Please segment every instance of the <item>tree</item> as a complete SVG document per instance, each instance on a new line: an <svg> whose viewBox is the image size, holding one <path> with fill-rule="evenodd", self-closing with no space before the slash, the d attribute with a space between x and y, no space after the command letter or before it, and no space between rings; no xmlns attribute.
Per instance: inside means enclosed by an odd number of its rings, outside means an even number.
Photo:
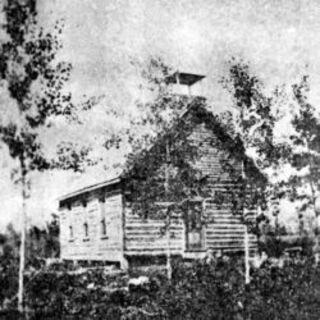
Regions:
<svg viewBox="0 0 320 320"><path fill-rule="evenodd" d="M26 242L26 266L30 265L29 266L33 268L41 267L41 266L45 259L50 258L58 258L60 250L59 243L59 224L58 215L52 214L51 220L46 223L45 227L39 228L41 227L35 226L29 227L27 231L28 238Z"/></svg>
<svg viewBox="0 0 320 320"><path fill-rule="evenodd" d="M18 301L19 311L23 311L23 276L25 261L25 248L27 200L30 194L30 188L31 184L30 173L34 171L42 171L57 167L79 170L79 164L89 152L88 148L73 149L74 145L65 142L58 147L58 159L53 159L45 155L45 149L41 137L51 126L56 117L64 117L72 121L75 117L77 108L71 103L71 94L63 92L63 85L69 79L71 68L69 63L56 61L57 53L62 46L58 35L63 31L60 23L56 24L52 32L47 32L38 24L37 15L37 0L7 0L2 7L5 20L3 28L7 36L1 44L0 51L0 67L1 87L4 92L8 92L10 97L10 108L4 108L0 121L0 139L7 148L11 156L16 162L19 169L17 182L21 184L22 208L22 218L20 256Z"/></svg>
<svg viewBox="0 0 320 320"><path fill-rule="evenodd" d="M262 82L256 77L252 75L248 64L233 60L230 65L230 73L228 78L223 79L223 83L233 95L235 104L241 111L236 126L236 130L243 141L246 150L255 156L255 163L268 178L268 185L264 192L259 191L258 198L254 197L255 201L272 212L275 217L275 234L279 236L280 230L278 219L280 201L285 198L295 202L299 205L299 220L304 219L301 213L311 210L317 217L316 204L319 193L319 140L320 126L316 109L308 101L308 93L310 89L307 76L303 77L300 83L292 85L288 93L278 87L269 96L265 96ZM292 119L287 123L288 131L277 136L276 128L277 122L284 119ZM284 175L280 175L285 170L290 173L289 178Z"/></svg>
<svg viewBox="0 0 320 320"><path fill-rule="evenodd" d="M165 225L161 230L161 234L166 237L167 247L166 253L168 278L171 279L171 252L170 245L172 221L177 210L181 211L178 204L182 204L187 199L193 199L203 194L204 179L201 175L200 171L193 166L193 162L200 156L197 146L192 143L187 139L193 128L188 121L181 121L180 116L191 101L190 97L175 96L172 92L171 87L167 80L172 71L160 58L151 58L147 66L143 68L142 75L145 82L150 101L137 102L137 117L131 119L129 128L123 131L120 141L124 140L129 144L131 151L127 156L124 176L127 180L126 187L130 192L130 200L133 204L133 211L145 217L165 219ZM120 140L114 138L108 141L108 147ZM199 98L194 102L204 106L204 100ZM179 121L179 128L176 127Z"/></svg>
<svg viewBox="0 0 320 320"><path fill-rule="evenodd" d="M315 246L319 249L319 241L318 237L319 231L318 218L319 214L317 206L317 202L320 192L320 140L320 127L319 114L314 106L308 102L308 93L310 89L308 80L308 76L303 76L300 83L292 85L293 96L296 107L292 110L293 116L290 121L295 132L289 137L288 146L290 149L290 155L286 160L294 169L287 184L289 197L294 201L298 201L299 205L298 209L300 218L302 221L305 212L312 211L314 218L314 224L312 232L314 233ZM317 261L318 252L315 252Z"/></svg>
<svg viewBox="0 0 320 320"><path fill-rule="evenodd" d="M259 185L256 181L249 177L245 173L245 164L243 159L242 164L242 169L241 188L237 190L230 190L230 195L235 203L234 210L238 213L238 207L241 207L243 214L243 221L247 226L245 234L245 245L246 283L249 283L249 259L248 236L248 230L258 233L259 229L258 224L266 218L260 213L255 221L246 216L247 208L266 208L268 204L277 220L279 209L279 201L284 195L282 183L270 183L270 171L276 171L279 167L286 149L284 145L275 139L275 124L278 119L278 115L274 107L281 96L281 91L277 88L270 97L265 94L262 81L253 75L248 64L233 58L229 63L229 74L221 80L224 87L230 92L233 98L234 107L238 109L239 113L234 122L230 121L234 132L235 138L241 140L245 152L254 161L254 165L265 175L266 180Z"/></svg>
<svg viewBox="0 0 320 320"><path fill-rule="evenodd" d="M290 136L290 142L292 143L291 150L292 154L290 158L288 159L294 168L298 170L297 174L293 176L291 180L293 195L303 201L299 210L304 211L311 207L314 212L319 191L319 182L320 174L319 170L320 160L320 146L319 141L320 131L319 116L316 111L315 107L308 102L307 94L310 90L307 76L304 76L299 84L293 85L293 92L298 108L291 122L296 132Z"/></svg>
<svg viewBox="0 0 320 320"><path fill-rule="evenodd" d="M19 235L10 223L5 232L0 236L1 240L1 245L3 249L1 255L1 260L0 267L1 271L0 282L0 305L3 305L3 303L7 298L7 302L13 296L16 291L18 287L18 279L17 275L18 271L18 264L20 239Z"/></svg>

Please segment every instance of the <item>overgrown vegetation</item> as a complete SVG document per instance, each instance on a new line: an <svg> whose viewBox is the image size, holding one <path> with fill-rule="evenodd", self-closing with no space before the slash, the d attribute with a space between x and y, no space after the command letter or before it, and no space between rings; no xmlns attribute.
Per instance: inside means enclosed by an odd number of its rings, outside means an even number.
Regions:
<svg viewBox="0 0 320 320"><path fill-rule="evenodd" d="M35 259L35 257L53 257L58 253L44 248L51 248L51 243L58 243L56 223L55 219L46 229L34 231L34 227L27 232L27 266L25 304L29 319L87 319L195 319L283 319L318 319L320 312L318 308L320 294L320 269L314 266L310 251L312 244L311 240L303 245L304 239L297 240L293 245L299 245L306 249L294 257L276 260L272 256L257 269L251 269L251 282L247 287L244 283L244 256L224 257L187 263L177 258L173 260L172 279L168 282L165 267L130 269L128 274L111 268L75 269L70 264L58 263L46 266L42 263L45 259ZM1 257L0 298L2 310L6 310L5 319L9 319L12 311L12 319L18 319L14 310L16 306L16 295L18 283L17 264L18 260L19 236L11 226L7 230L0 240L4 245ZM269 240L273 238L273 243L267 242L268 255L283 256L283 249L289 244L275 242L278 238L269 233ZM129 279L145 275L149 281L137 286L129 285ZM282 267L278 262L282 260Z"/></svg>
<svg viewBox="0 0 320 320"><path fill-rule="evenodd" d="M312 265L310 260L303 258L299 258L287 260L282 268L273 265L268 261L259 269L253 270L251 274L252 281L249 286L244 286L243 275L243 260L240 256L230 259L225 257L208 263L201 260L188 265L180 261L174 261L172 279L170 284L162 271L145 272L150 281L138 287L128 286L128 276L120 273L110 274L102 270L88 270L80 274L74 273L46 271L31 275L32 281L27 282L26 303L31 319L56 318L63 318L69 316L73 319L85 318L98 319L171 319L267 319L318 319L320 314L319 306L320 300L320 271Z"/></svg>
<svg viewBox="0 0 320 320"><path fill-rule="evenodd" d="M11 302L16 302L18 285L19 248L21 239L20 234L14 229L12 225L9 224L5 232L0 234L0 309L6 309ZM26 234L26 254L25 258L26 262L26 269L29 273L32 270L40 270L46 265L46 259L58 258L59 254L59 227L57 218L54 214L52 220L46 224L46 226L41 228L36 226L29 228Z"/></svg>

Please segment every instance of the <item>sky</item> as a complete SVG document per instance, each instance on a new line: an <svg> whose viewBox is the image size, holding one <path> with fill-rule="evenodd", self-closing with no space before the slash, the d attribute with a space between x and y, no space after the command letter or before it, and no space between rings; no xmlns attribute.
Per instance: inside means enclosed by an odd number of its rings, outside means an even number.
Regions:
<svg viewBox="0 0 320 320"><path fill-rule="evenodd" d="M320 5L319 1L271 0L178 0L174 1L166 0L44 0L39 2L39 20L41 24L50 29L57 20L63 19L65 25L61 38L64 46L59 55L59 59L71 62L73 66L72 75L66 89L71 91L76 102L88 97L104 95L105 97L93 113L86 118L84 129L79 132L79 139L89 139L97 136L111 123L104 117L106 108L112 107L124 111L131 108L135 100L141 97L139 69L151 56L159 56L175 68L183 71L199 73L206 76L201 85L202 92L217 112L229 107L231 102L226 93L219 83L219 79L226 74L227 61L233 56L249 62L254 73L258 75L271 90L275 85L295 83L303 73L310 74L311 89L310 98L312 102L319 105L320 63L318 56L320 48ZM33 195L29 205L29 215L30 223L43 223L57 208L56 198L65 193L108 176L108 172L102 172L93 168L83 176L54 172L34 176ZM19 220L20 200L19 189L10 181L11 160L2 151L0 167L0 200L2 204L0 211L0 228L10 222L17 224ZM47 136L46 144L50 144L56 136ZM62 130L61 135L68 134Z"/></svg>

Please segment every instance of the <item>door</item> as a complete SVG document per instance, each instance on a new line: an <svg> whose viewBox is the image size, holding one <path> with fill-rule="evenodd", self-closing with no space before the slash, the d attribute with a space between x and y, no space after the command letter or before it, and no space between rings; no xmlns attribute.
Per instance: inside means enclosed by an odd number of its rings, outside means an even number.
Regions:
<svg viewBox="0 0 320 320"><path fill-rule="evenodd" d="M202 221L203 220L201 216L202 212L201 207L200 208L192 207L190 206L187 211L186 220L186 249L190 251L194 250L195 251L204 250L205 248L205 226Z"/></svg>

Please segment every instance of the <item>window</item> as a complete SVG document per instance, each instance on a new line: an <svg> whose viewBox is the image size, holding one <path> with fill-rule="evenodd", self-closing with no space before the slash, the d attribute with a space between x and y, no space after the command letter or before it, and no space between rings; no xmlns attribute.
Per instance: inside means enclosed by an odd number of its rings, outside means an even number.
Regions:
<svg viewBox="0 0 320 320"><path fill-rule="evenodd" d="M107 227L105 218L104 217L101 221L101 237L103 238L107 238Z"/></svg>
<svg viewBox="0 0 320 320"><path fill-rule="evenodd" d="M84 241L87 241L89 238L89 231L88 224L86 221L83 225L84 231Z"/></svg>
<svg viewBox="0 0 320 320"><path fill-rule="evenodd" d="M73 229L73 228L70 224L69 229L69 241L73 241L74 236Z"/></svg>

